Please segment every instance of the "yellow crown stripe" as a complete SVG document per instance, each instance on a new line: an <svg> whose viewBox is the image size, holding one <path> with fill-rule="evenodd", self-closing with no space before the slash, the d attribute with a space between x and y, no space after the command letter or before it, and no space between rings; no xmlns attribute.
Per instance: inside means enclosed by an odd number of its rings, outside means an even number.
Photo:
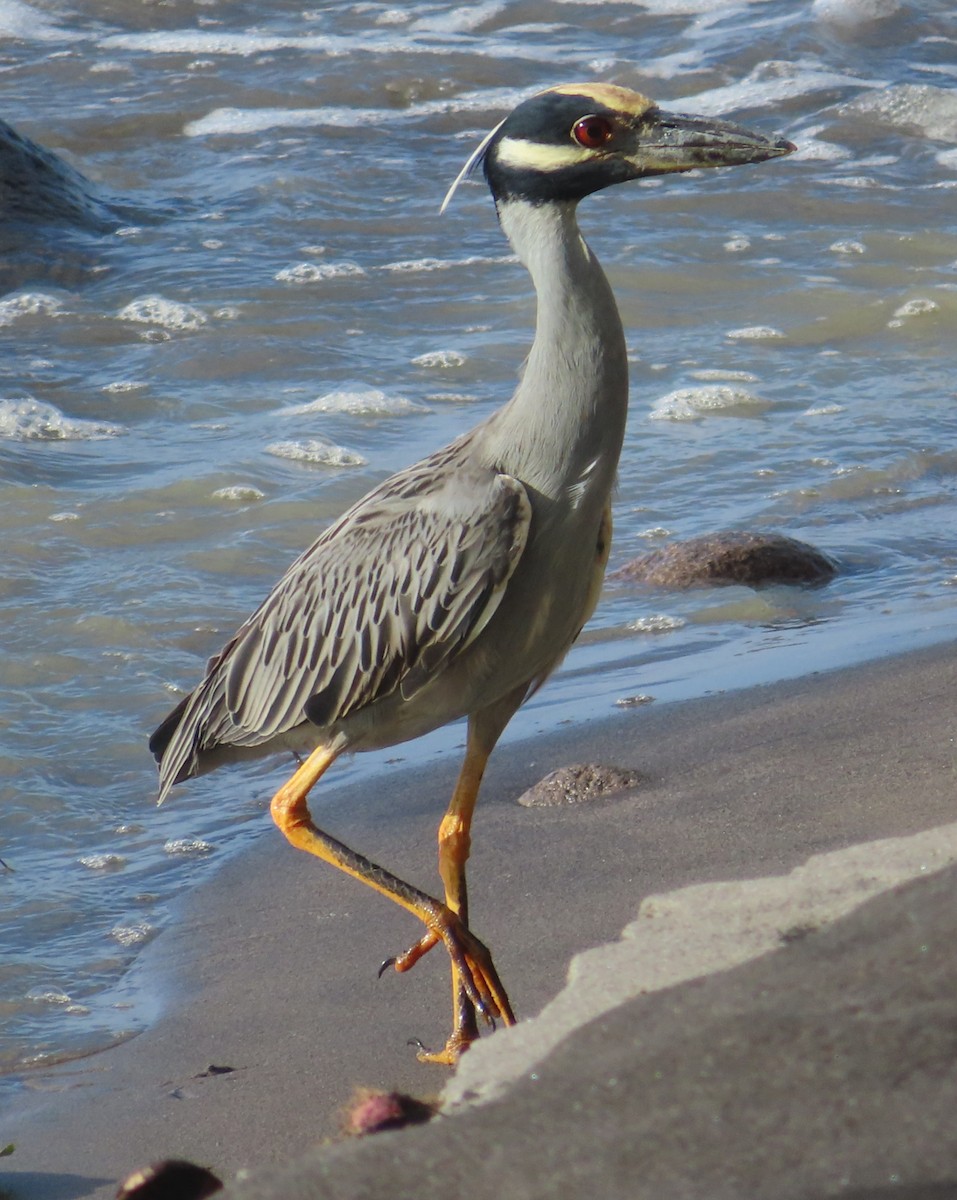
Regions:
<svg viewBox="0 0 957 1200"><path fill-rule="evenodd" d="M561 85L547 90L558 94L580 96L593 100L607 108L634 116L640 116L655 106L653 101L646 96L630 89L612 84L573 84Z"/></svg>

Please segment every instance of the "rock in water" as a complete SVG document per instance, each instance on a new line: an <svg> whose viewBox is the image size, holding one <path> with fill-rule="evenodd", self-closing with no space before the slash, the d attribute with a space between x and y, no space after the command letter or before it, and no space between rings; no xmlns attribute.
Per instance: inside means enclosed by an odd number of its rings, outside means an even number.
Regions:
<svg viewBox="0 0 957 1200"><path fill-rule="evenodd" d="M837 563L827 554L804 542L776 533L764 534L741 531L726 531L707 535L668 545L638 557L615 572L613 578L632 580L658 588L683 589L690 587L740 584L755 587L783 584L824 585L837 574Z"/></svg>

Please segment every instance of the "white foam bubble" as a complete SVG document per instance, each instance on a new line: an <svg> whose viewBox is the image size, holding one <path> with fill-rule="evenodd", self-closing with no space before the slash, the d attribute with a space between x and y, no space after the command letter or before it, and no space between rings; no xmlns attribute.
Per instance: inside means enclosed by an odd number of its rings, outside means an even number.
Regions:
<svg viewBox="0 0 957 1200"><path fill-rule="evenodd" d="M58 298L44 293L20 293L8 297L0 301L0 326L10 325L20 318L39 315L57 315L63 311L62 304Z"/></svg>
<svg viewBox="0 0 957 1200"><path fill-rule="evenodd" d="M117 924L110 932L110 936L122 946L130 947L143 944L154 934L155 928L147 922L129 924Z"/></svg>
<svg viewBox="0 0 957 1200"><path fill-rule="evenodd" d="M757 382L758 377L750 372L739 370L731 370L711 368L689 371L690 376L703 382L723 382L752 383Z"/></svg>
<svg viewBox="0 0 957 1200"><path fill-rule="evenodd" d="M308 402L279 410L282 416L299 416L314 413L339 413L355 416L395 416L429 411L425 406L399 396L391 396L378 388L333 391Z"/></svg>
<svg viewBox="0 0 957 1200"><path fill-rule="evenodd" d="M424 353L415 357L411 360L414 365L430 368L441 369L451 369L463 366L467 360L465 355L455 350L438 350Z"/></svg>
<svg viewBox="0 0 957 1200"><path fill-rule="evenodd" d="M466 33L474 31L480 25L500 14L505 8L505 4L498 0L486 0L482 3L452 6L443 13L432 11L426 16L414 21L411 25L412 30L423 30L430 34L435 32L444 33Z"/></svg>
<svg viewBox="0 0 957 1200"><path fill-rule="evenodd" d="M405 260L384 264L382 270L400 273L408 273L429 272L449 269L453 264L452 260L447 260L430 257L425 257L420 259L410 260Z"/></svg>
<svg viewBox="0 0 957 1200"><path fill-rule="evenodd" d="M753 411L768 408L768 403L753 393L742 388L714 385L694 388L680 389L667 394L656 401L649 415L651 419L664 420L694 420L706 415L744 409Z"/></svg>
<svg viewBox="0 0 957 1200"><path fill-rule="evenodd" d="M354 128L362 126L393 125L399 120L419 121L428 115L467 112L501 113L513 107L529 93L529 89L495 88L422 102L404 111L393 108L356 108L345 106L328 106L299 109L271 107L255 109L219 108L202 117L187 123L183 130L185 136L232 135L262 132L275 127L327 127ZM350 52L368 48L364 41L361 46L352 45Z"/></svg>
<svg viewBox="0 0 957 1200"><path fill-rule="evenodd" d="M28 42L35 41L48 42L53 41L76 40L75 30L66 30L55 24L47 14L19 0L1 0L0 5L0 37L7 39L18 39Z"/></svg>
<svg viewBox="0 0 957 1200"><path fill-rule="evenodd" d="M746 10L749 4L763 3L763 0L639 0L639 6L642 10L660 16L679 16L718 15L725 17L732 13ZM558 0L559 3L575 4L582 3L595 5L604 4L606 0Z"/></svg>
<svg viewBox="0 0 957 1200"><path fill-rule="evenodd" d="M663 614L655 614L629 621L626 627L633 632L652 634L668 633L683 628L687 622L682 618Z"/></svg>
<svg viewBox="0 0 957 1200"><path fill-rule="evenodd" d="M880 187L887 191L896 190L895 185L883 181L879 184L873 177L864 175L855 175L851 176L832 176L822 182L834 185L857 190L868 190Z"/></svg>
<svg viewBox="0 0 957 1200"><path fill-rule="evenodd" d="M117 317L122 320L152 325L171 330L196 330L207 323L207 318L203 312L193 306L170 300L158 295L146 295L131 302L118 312Z"/></svg>
<svg viewBox="0 0 957 1200"><path fill-rule="evenodd" d="M925 317L940 310L940 303L928 297L916 297L907 301L896 309L893 314L892 319L887 322L888 328L899 328L907 321L917 318Z"/></svg>
<svg viewBox="0 0 957 1200"><path fill-rule="evenodd" d="M640 693L622 697L615 700L616 707L623 708L631 708L645 705L654 702L654 696L650 694Z"/></svg>
<svg viewBox="0 0 957 1200"><path fill-rule="evenodd" d="M122 380L117 380L103 386L102 391L112 394L122 394L129 393L145 389L149 387L148 383L144 381Z"/></svg>
<svg viewBox="0 0 957 1200"><path fill-rule="evenodd" d="M424 273L470 266L517 262L515 255L473 255L455 259L442 259L431 257L409 260L404 260L383 264L379 270L398 273Z"/></svg>
<svg viewBox="0 0 957 1200"><path fill-rule="evenodd" d="M708 90L682 100L669 101L669 108L685 111L693 111L706 115L720 115L746 108L768 108L785 101L792 105L797 97L838 88L845 89L850 86L871 87L882 87L882 81L829 71L797 62L770 60L759 64L743 79L735 83Z"/></svg>
<svg viewBox="0 0 957 1200"><path fill-rule="evenodd" d="M259 488L249 485L230 485L215 490L212 494L213 498L230 501L249 502L263 499L265 495Z"/></svg>
<svg viewBox="0 0 957 1200"><path fill-rule="evenodd" d="M429 401L440 404L454 404L454 405L475 403L478 398L476 395L469 393L444 391L440 392L427 393L425 398Z"/></svg>
<svg viewBox="0 0 957 1200"><path fill-rule="evenodd" d="M810 407L802 414L806 417L812 417L836 415L844 411L844 405L834 402L832 402ZM822 460L815 460L816 465L831 465Z"/></svg>
<svg viewBox="0 0 957 1200"><path fill-rule="evenodd" d="M957 142L957 94L953 89L936 87L930 85L901 84L883 88L856 98L844 107L844 112L858 112L877 115L883 120L897 127L908 129L917 129L927 137L937 141Z"/></svg>
<svg viewBox="0 0 957 1200"><path fill-rule="evenodd" d="M355 43L350 40L321 35L269 35L256 33L187 29L111 34L100 39L98 45L107 50L116 49L142 52L153 55L167 54L184 55L213 55L243 57L289 49L332 52L345 49L355 50Z"/></svg>
<svg viewBox="0 0 957 1200"><path fill-rule="evenodd" d="M212 844L201 839L179 838L167 840L163 848L165 853L169 855L183 855L187 856L204 855L210 853L214 848Z"/></svg>
<svg viewBox="0 0 957 1200"><path fill-rule="evenodd" d="M814 17L840 26L855 26L885 19L899 12L903 6L902 0L813 0L810 11Z"/></svg>
<svg viewBox="0 0 957 1200"><path fill-rule="evenodd" d="M51 986L47 987L33 987L26 994L26 998L34 1002L57 1005L67 1005L71 1003L71 997L64 990Z"/></svg>
<svg viewBox="0 0 957 1200"><path fill-rule="evenodd" d="M728 339L739 340L757 340L780 339L786 336L783 331L769 326L746 326L727 331L725 335Z"/></svg>
<svg viewBox="0 0 957 1200"><path fill-rule="evenodd" d="M655 79L671 79L684 76L700 68L701 60L700 52L696 49L688 49L658 56L642 64L642 74Z"/></svg>
<svg viewBox="0 0 957 1200"><path fill-rule="evenodd" d="M365 272L362 267L350 260L332 263L300 263L277 272L275 276L276 281L298 284L308 284L334 278L364 275Z"/></svg>
<svg viewBox="0 0 957 1200"><path fill-rule="evenodd" d="M377 122L373 116L371 120L367 115L368 110L357 109L352 111L350 121L345 120L350 111L346 109L286 109L278 108L240 109L233 107L222 107L213 110L205 116L186 123L182 131L186 137L197 137L213 135L240 135L260 132L277 127L312 127L320 125L331 127L359 126Z"/></svg>
<svg viewBox="0 0 957 1200"><path fill-rule="evenodd" d="M361 455L324 439L314 438L310 439L279 441L266 446L266 451L273 456L301 462L306 462L336 467L364 466L367 460Z"/></svg>
<svg viewBox="0 0 957 1200"><path fill-rule="evenodd" d="M80 856L76 861L81 865L92 870L115 870L124 867L127 861L123 856L105 852L103 853L93 853Z"/></svg>
<svg viewBox="0 0 957 1200"><path fill-rule="evenodd" d="M121 435L127 431L122 426L112 423L68 417L52 404L29 397L20 399L0 399L0 438L15 441L97 440Z"/></svg>
<svg viewBox="0 0 957 1200"><path fill-rule="evenodd" d="M412 19L412 14L404 9L391 8L380 12L375 18L375 23L381 25L404 25L409 23Z"/></svg>

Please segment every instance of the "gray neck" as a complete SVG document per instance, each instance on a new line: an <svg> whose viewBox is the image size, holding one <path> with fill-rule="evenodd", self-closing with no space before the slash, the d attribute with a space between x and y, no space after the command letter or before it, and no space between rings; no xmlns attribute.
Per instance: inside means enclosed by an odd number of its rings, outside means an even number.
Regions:
<svg viewBox="0 0 957 1200"><path fill-rule="evenodd" d="M572 488L595 495L603 505L615 476L627 418L628 378L624 334L612 291L599 263L582 238L576 220L574 203L533 205L513 202L499 204L499 217L506 236L532 277L538 300L535 338L519 385L511 401L489 422L488 433L501 465L550 498Z"/></svg>

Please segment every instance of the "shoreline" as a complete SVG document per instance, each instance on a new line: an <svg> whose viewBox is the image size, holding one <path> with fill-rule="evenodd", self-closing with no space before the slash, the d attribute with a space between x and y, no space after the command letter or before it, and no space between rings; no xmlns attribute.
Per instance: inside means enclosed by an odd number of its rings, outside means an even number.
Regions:
<svg viewBox="0 0 957 1200"><path fill-rule="evenodd" d="M675 656L657 634L636 641L637 652L608 660L603 657L613 646L622 652L625 643L582 640L553 680L513 717L493 757L493 762L507 747L547 737L574 724L586 729L618 720L627 708L668 705L795 681L820 672L850 669L891 656L904 656L950 643L952 631L940 606L925 612L918 628L909 627L901 614L884 614L878 626L864 619L776 630L741 629L739 637ZM251 852L260 837L276 837L274 828L264 813L266 804L286 772L278 759L255 761L244 771L218 773L212 788L196 782L171 796L156 820L147 786L136 819L152 830L152 845L165 866L169 855L160 851L164 840L197 839L214 850L205 862L184 862L179 881L164 881L153 898L162 917L148 916L151 936L106 988L81 1001L92 1006L92 1019L58 1014L61 1024L48 1028L46 1066L79 1060L108 1050L146 1031L155 1021L158 1006L138 983L143 961L151 961L151 945L177 918L182 896L203 885L236 856ZM464 747L464 724L451 724L415 741L386 750L344 757L315 794L318 822L333 831L352 794L362 802L387 770L431 772L450 762L456 770ZM39 1065L31 1061L34 1044L21 1045L20 1066L9 1060L0 1073L0 1121L18 1078ZM140 914L135 891L154 890L143 876L138 886L130 889L115 919L137 921ZM80 1024L87 1020L98 1022L96 1032L84 1036ZM17 1059L12 1036L6 1049L10 1059ZM434 879L424 874L421 883L426 889L434 887ZM66 976L78 964L66 963ZM86 963L93 951L85 944Z"/></svg>
<svg viewBox="0 0 957 1200"><path fill-rule="evenodd" d="M531 1017L562 990L569 959L584 949L617 941L646 897L702 884L786 875L814 855L919 833L953 819L954 731L949 719L957 674L957 643L724 695L640 708L501 747L493 758L476 816L470 876L473 924L492 950L519 1014ZM0 1172L0 1190L20 1200L113 1196L117 1180L136 1167L163 1157L189 1157L231 1180L240 1169L269 1169L336 1135L337 1115L357 1085L435 1096L449 1080L447 1070L417 1064L407 1040L441 1043L448 1018L447 965L433 954L406 976L374 977L379 962L418 935L409 917L359 885L292 850L276 834L243 851L182 899L179 919L147 949L136 968L160 983L167 1002L158 1022L120 1047L25 1075L16 1110L0 1121L0 1142L17 1145ZM348 786L334 801L334 833L408 880L435 888L434 834L458 765L450 755L434 767L400 769L370 799L368 782ZM571 807L526 810L514 803L521 791L560 764L585 761L633 767L643 779L632 793ZM468 1074L482 1069L485 1044L467 1057ZM490 1047L535 1026L529 1021L488 1041ZM361 1154L369 1140L333 1154L336 1162ZM233 1067L229 1073L209 1074L210 1065Z"/></svg>

